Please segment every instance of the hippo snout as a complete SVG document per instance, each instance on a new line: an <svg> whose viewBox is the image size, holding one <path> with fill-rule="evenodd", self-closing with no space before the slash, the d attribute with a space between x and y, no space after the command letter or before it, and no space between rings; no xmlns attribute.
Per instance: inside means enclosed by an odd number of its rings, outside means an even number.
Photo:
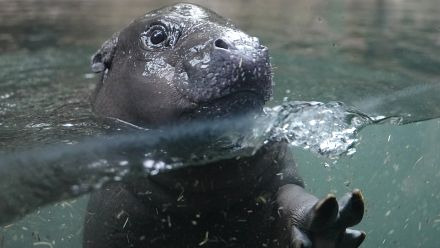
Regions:
<svg viewBox="0 0 440 248"><path fill-rule="evenodd" d="M224 32L221 37L212 38L210 42L206 42L204 46L200 46L196 49L190 50L185 61L181 75L187 80L180 80L178 86L179 90L192 101L198 103L203 103L224 97L233 94L243 92L252 92L256 97L260 97L264 101L270 100L272 84L271 72L271 68L268 49L260 44L257 38L246 36L241 34L237 35L237 30L228 32Z"/></svg>

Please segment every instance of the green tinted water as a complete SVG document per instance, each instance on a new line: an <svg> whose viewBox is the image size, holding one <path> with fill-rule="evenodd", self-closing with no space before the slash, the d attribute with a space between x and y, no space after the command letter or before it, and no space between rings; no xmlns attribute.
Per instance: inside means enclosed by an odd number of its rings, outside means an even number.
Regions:
<svg viewBox="0 0 440 248"><path fill-rule="evenodd" d="M385 125L368 127L361 132L361 141L354 156L334 162L325 160L305 151L295 150L298 165L309 189L321 197L331 191L340 195L354 188L362 188L367 204L367 213L360 227L368 233L363 247L440 247L440 215L440 164L440 120L435 118L440 116L440 4L435 0L418 3L407 1L286 1L278 0L268 6L267 1L237 1L199 2L230 18L243 29L259 37L270 48L276 81L275 96L270 105L280 104L286 98L293 100L344 101L370 114L379 115L403 115L406 121L432 120L399 126ZM104 40L135 17L150 9L164 5L165 1L132 1L128 4L116 1L0 1L0 151L23 150L50 143L74 143L86 136L102 134L102 127L95 122L88 106L87 99L96 79L88 71L88 58ZM61 247L79 247L86 201L82 198L44 208L22 220L0 229L0 247L28 247L34 245Z"/></svg>

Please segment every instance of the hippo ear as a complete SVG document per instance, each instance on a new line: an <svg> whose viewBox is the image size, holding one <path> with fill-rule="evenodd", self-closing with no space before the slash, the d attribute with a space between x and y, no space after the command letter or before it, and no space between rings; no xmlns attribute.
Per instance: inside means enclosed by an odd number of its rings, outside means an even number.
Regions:
<svg viewBox="0 0 440 248"><path fill-rule="evenodd" d="M92 56L91 61L91 68L93 72L98 73L110 68L115 51L117 46L119 33L114 33L116 34L113 34L112 38L103 43L103 44L99 50Z"/></svg>

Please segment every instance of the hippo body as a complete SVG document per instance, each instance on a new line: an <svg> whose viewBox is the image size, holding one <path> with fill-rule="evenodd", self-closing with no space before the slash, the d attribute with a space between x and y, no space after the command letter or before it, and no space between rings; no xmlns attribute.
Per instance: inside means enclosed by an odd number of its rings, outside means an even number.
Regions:
<svg viewBox="0 0 440 248"><path fill-rule="evenodd" d="M141 180L108 184L91 196L86 215L83 246L88 248L109 247L252 247L358 247L365 237L365 233L346 228L361 222L364 209L362 195L356 190L344 196L339 202L331 194L320 200L305 191L303 183L296 170L292 156L285 141L267 143L251 157L227 159L195 167L187 167L169 171ZM148 128L159 128L164 125L171 125L194 120L225 118L239 114L260 111L272 93L272 75L267 48L261 45L257 38L249 36L218 15L199 6L188 4L177 4L150 12L137 19L106 42L92 58L92 70L102 75L92 99L94 110L97 115L119 119Z"/></svg>

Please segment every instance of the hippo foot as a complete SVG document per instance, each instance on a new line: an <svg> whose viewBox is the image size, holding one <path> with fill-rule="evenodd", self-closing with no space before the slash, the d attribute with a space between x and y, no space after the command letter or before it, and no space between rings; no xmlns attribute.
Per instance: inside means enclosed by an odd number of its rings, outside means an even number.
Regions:
<svg viewBox="0 0 440 248"><path fill-rule="evenodd" d="M364 212L364 204L363 197L360 191L356 189L352 192L347 194L338 201L336 200L335 196L331 194L320 200L307 192L299 186L289 186L293 188L288 190L280 189L281 193L278 197L278 201L280 205L279 212L283 226L282 232L284 233L281 247L298 248L355 248L360 246L366 236L365 232L351 229L349 228L359 223L362 219ZM289 194L290 191L291 196L283 196L282 194Z"/></svg>

